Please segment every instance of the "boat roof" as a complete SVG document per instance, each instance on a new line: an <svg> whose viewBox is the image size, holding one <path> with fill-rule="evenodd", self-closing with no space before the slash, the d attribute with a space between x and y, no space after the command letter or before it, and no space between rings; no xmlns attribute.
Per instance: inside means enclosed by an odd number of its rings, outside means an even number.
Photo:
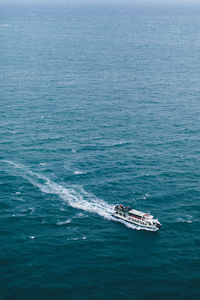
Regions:
<svg viewBox="0 0 200 300"><path fill-rule="evenodd" d="M145 213L134 209L132 209L128 212L131 213L132 213L136 215L143 216L145 215Z"/></svg>
<svg viewBox="0 0 200 300"><path fill-rule="evenodd" d="M147 218L153 218L153 216L147 213L142 212L134 209L132 209L128 212L131 213L132 213L141 217L145 217L144 216Z"/></svg>

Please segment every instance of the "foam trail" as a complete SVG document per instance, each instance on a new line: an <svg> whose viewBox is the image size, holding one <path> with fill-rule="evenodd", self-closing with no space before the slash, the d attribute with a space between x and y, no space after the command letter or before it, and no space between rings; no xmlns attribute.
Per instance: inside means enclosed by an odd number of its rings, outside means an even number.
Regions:
<svg viewBox="0 0 200 300"><path fill-rule="evenodd" d="M89 193L79 186L77 186L66 188L61 185L56 183L45 176L42 175L35 172L30 171L27 167L21 164L17 164L11 161L3 161L11 165L16 169L20 170L20 175L29 181L33 185L39 188L42 192L50 194L54 194L58 196L66 202L67 202L69 206L89 212L97 214L108 220L116 221L122 223L131 229L135 229L139 230L143 229L150 230L146 228L146 229L116 218L112 214L113 210L113 206Z"/></svg>

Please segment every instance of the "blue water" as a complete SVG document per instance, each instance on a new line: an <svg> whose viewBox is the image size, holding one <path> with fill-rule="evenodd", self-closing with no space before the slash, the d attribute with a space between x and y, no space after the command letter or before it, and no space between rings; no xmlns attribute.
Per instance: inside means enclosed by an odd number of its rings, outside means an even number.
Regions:
<svg viewBox="0 0 200 300"><path fill-rule="evenodd" d="M0 162L0 299L174 299L200 299L199 211L200 190L199 186L200 166L200 115L199 94L200 62L199 11L144 10L127 7L57 6L50 5L34 6L10 6L1 4L0 17L0 85L1 97L0 141L1 145ZM113 205L121 203L152 214L162 222L161 231L153 232L117 221L112 216Z"/></svg>

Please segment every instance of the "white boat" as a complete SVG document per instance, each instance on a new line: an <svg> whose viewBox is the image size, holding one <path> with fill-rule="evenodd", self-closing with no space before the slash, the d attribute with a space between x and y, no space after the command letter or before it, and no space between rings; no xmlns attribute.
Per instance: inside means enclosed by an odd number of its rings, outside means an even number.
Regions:
<svg viewBox="0 0 200 300"><path fill-rule="evenodd" d="M118 218L126 221L133 224L137 225L141 227L149 228L150 229L157 230L161 228L161 224L158 220L153 218L153 216L148 213L146 213L129 208L131 207L126 207L122 205L116 205L114 210L113 215Z"/></svg>

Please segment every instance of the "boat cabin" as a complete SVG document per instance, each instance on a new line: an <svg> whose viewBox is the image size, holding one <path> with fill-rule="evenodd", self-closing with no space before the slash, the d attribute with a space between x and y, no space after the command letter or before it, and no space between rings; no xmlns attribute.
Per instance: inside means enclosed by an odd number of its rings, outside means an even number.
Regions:
<svg viewBox="0 0 200 300"><path fill-rule="evenodd" d="M115 211L118 212L126 213L129 216L133 218L140 219L138 220L145 219L151 219L154 217L149 214L142 212L141 212L137 210L129 208L131 207L126 207L122 205L116 205L115 207ZM124 216L125 218L125 215Z"/></svg>

